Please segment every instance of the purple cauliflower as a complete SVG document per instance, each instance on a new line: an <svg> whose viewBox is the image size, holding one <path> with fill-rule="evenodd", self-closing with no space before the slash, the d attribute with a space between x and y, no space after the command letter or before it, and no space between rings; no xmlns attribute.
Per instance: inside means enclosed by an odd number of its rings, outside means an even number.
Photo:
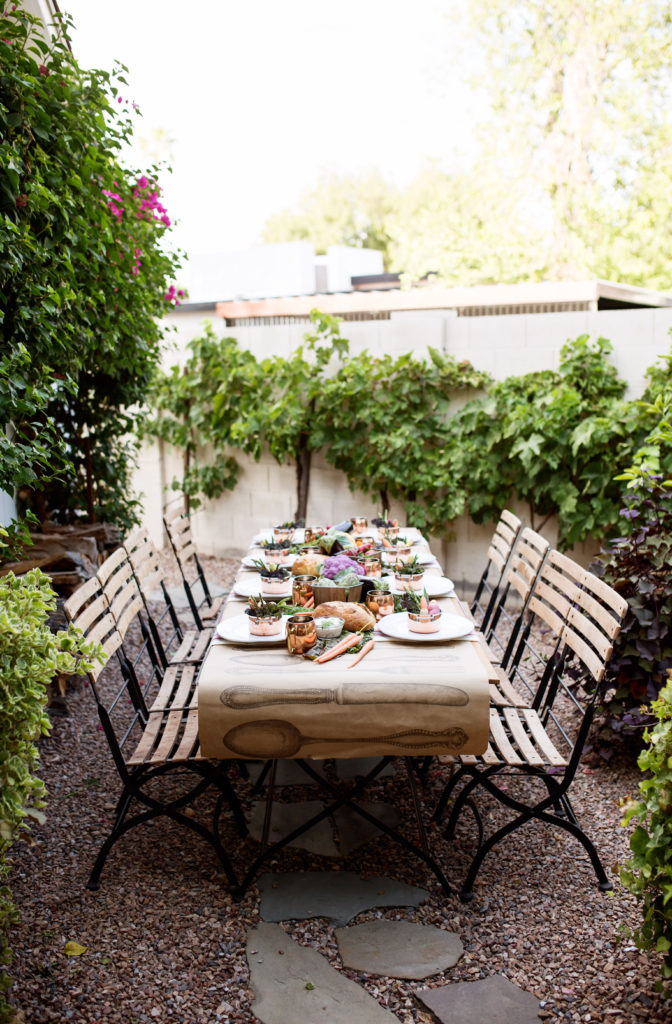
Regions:
<svg viewBox="0 0 672 1024"><path fill-rule="evenodd" d="M326 558L322 570L323 576L333 580L337 574L345 570L350 570L357 574L360 570L357 564L345 554L340 554L335 556Z"/></svg>

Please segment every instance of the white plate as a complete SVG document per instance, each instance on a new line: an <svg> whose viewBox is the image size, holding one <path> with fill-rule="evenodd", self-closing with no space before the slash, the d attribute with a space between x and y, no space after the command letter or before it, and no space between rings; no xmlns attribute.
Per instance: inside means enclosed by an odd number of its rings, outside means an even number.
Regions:
<svg viewBox="0 0 672 1024"><path fill-rule="evenodd" d="M422 590L416 591L420 597L425 589L429 598L444 596L450 593L454 590L454 585L453 581L445 577L429 574L425 574ZM390 575L390 593L397 595L401 595L407 591L398 587L393 575Z"/></svg>
<svg viewBox="0 0 672 1024"><path fill-rule="evenodd" d="M292 591L292 579L288 579L287 588L280 593L266 594L262 591L261 583L261 579L258 572L243 579L236 581L233 587L233 592L241 597L248 597L262 595L268 600L272 601L284 598L291 597Z"/></svg>
<svg viewBox="0 0 672 1024"><path fill-rule="evenodd" d="M259 560L263 560L263 558L260 554L257 559L251 556L247 556L242 559L242 565L245 569L249 569L258 572L258 568L254 563ZM291 567L298 556L291 554L281 563L282 566Z"/></svg>
<svg viewBox="0 0 672 1024"><path fill-rule="evenodd" d="M249 617L244 614L223 620L217 625L216 632L220 638L231 643L260 645L284 643L286 635L286 620L284 616L281 633L269 636L260 636L251 634L249 628Z"/></svg>
<svg viewBox="0 0 672 1024"><path fill-rule="evenodd" d="M440 631L433 633L415 633L410 630L408 622L408 615L405 611L382 617L377 624L380 631L389 637L400 640L426 642L453 640L470 634L474 628L473 623L462 616L446 612L442 614Z"/></svg>

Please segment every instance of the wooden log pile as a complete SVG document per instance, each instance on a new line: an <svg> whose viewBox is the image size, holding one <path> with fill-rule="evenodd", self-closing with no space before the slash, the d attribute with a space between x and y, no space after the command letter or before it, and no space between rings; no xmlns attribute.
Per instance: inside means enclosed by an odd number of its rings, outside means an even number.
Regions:
<svg viewBox="0 0 672 1024"><path fill-rule="evenodd" d="M84 581L95 575L99 565L109 552L119 545L120 540L117 528L108 524L62 525L49 523L42 526L42 532L30 533L32 544L26 545L18 559L0 564L0 577L12 570L17 576L37 567L51 577L53 588L60 597L67 597Z"/></svg>

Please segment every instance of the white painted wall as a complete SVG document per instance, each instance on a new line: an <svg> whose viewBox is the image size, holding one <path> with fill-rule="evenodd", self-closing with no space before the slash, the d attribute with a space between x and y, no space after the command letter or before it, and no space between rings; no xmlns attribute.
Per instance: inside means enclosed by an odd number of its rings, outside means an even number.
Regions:
<svg viewBox="0 0 672 1024"><path fill-rule="evenodd" d="M642 391L646 369L671 348L672 308L594 312L559 313L459 318L451 311L434 311L393 314L391 320L344 322L341 333L350 340L353 354L367 348L374 353L424 352L431 346L447 352L499 378L557 366L563 343L584 333L609 338L614 348L612 360L628 385L628 397L636 397ZM206 554L241 554L254 531L291 516L295 506L295 480L292 466L281 467L267 454L257 463L235 451L243 470L237 490L211 503L195 515L194 532L199 549ZM356 514L372 516L379 512L362 494L350 494L344 476L333 469L318 455L311 479L309 518L317 523L332 523ZM436 540L434 549L441 555L447 574L465 589L479 577L493 526L478 527L465 517L452 524L453 540ZM180 457L155 445L143 452L137 485L145 495L145 519L157 543L162 543L161 508L165 495L160 491L180 469ZM259 357L276 353L288 354L303 338L305 325L253 326L227 329L215 323L217 334L230 334ZM174 313L170 319L179 325L178 352L200 330L202 315ZM573 555L585 565L597 551L597 544L580 545ZM556 537L554 523L544 531L553 544ZM392 512L401 519L403 509L396 507ZM525 508L518 508L518 512L525 521Z"/></svg>

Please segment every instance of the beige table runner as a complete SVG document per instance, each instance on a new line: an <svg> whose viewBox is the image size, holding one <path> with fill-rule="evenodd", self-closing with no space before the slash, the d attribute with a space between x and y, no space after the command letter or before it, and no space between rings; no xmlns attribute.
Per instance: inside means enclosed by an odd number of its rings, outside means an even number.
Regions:
<svg viewBox="0 0 672 1024"><path fill-rule="evenodd" d="M489 667L476 645L467 639L450 642L400 642L377 636L375 648L350 672L348 666L354 658L347 654L321 665L288 654L284 644L245 646L215 641L208 652L198 679L199 742L203 756L220 759L237 758L357 757L362 756L483 753L487 747L489 718ZM231 595L222 615L227 619L244 613L247 602ZM461 611L455 598L444 598L439 603L449 611ZM429 550L424 541L419 550ZM420 536L416 530L403 531Z"/></svg>

